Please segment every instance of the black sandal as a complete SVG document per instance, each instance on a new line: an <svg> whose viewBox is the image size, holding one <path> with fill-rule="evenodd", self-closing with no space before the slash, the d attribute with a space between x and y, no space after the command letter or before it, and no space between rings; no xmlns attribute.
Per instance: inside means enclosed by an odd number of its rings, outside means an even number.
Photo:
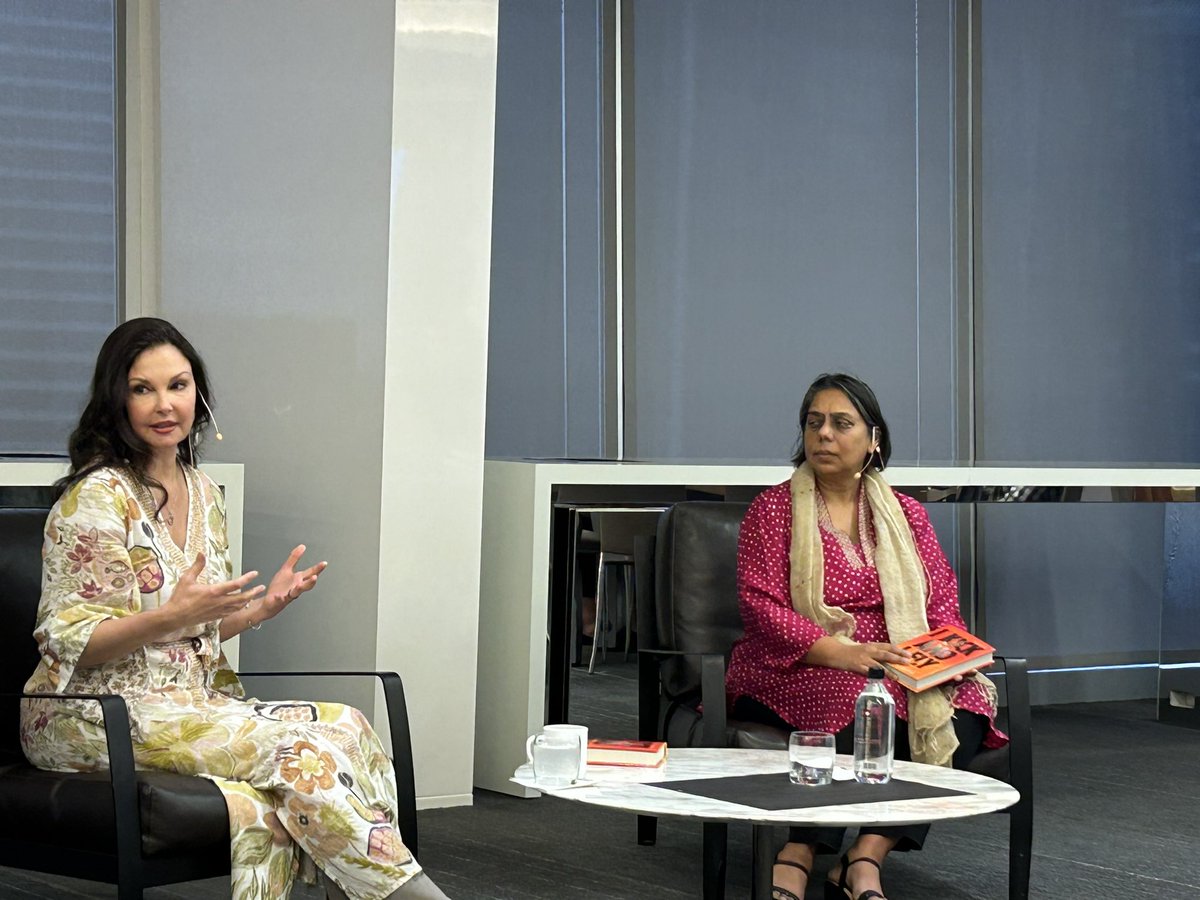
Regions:
<svg viewBox="0 0 1200 900"><path fill-rule="evenodd" d="M850 861L845 853L841 858L841 873L837 882L826 880L824 886L825 900L870 900L875 897L881 900L886 900L884 895L872 889L867 890L855 897L851 893L846 883L849 867L854 864L862 862L869 863L881 871L881 865L873 859L866 857L861 857Z"/></svg>
<svg viewBox="0 0 1200 900"><path fill-rule="evenodd" d="M772 884L771 900L803 900L803 898L798 896L789 890L773 885ZM773 865L781 865L793 867L799 869L805 873L807 879L811 874L810 869L802 864L794 861L776 859Z"/></svg>

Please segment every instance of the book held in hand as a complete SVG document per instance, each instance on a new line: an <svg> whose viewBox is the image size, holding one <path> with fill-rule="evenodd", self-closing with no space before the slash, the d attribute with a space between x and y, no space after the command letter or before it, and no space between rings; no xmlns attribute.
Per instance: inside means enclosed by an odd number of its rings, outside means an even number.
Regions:
<svg viewBox="0 0 1200 900"><path fill-rule="evenodd" d="M920 692L943 683L964 672L985 667L992 663L994 647L963 629L953 626L941 626L897 645L911 653L910 662L902 664L884 664L889 676L913 692Z"/></svg>
<svg viewBox="0 0 1200 900"><path fill-rule="evenodd" d="M667 754L667 744L662 741L651 741L608 739L590 739L588 743L587 760L588 765L603 765L645 767L659 767L665 762Z"/></svg>

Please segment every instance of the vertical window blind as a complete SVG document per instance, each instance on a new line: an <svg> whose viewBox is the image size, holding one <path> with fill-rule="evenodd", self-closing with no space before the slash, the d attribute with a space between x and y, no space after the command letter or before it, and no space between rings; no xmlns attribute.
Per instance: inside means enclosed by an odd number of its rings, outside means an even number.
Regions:
<svg viewBox="0 0 1200 900"><path fill-rule="evenodd" d="M116 46L115 0L0 0L0 456L61 454L82 406L98 346L117 321L119 240Z"/></svg>

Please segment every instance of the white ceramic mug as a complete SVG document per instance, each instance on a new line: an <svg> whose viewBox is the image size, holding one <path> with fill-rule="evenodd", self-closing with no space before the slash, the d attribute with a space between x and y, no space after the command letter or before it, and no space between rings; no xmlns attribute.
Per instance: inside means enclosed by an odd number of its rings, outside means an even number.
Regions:
<svg viewBox="0 0 1200 900"><path fill-rule="evenodd" d="M553 724L544 726L541 733L552 734L572 734L578 736L580 752L577 778L583 779L585 775L587 766L587 753L588 731L587 726L567 724ZM527 753L527 759L532 765L532 746L535 735L527 739L526 749Z"/></svg>

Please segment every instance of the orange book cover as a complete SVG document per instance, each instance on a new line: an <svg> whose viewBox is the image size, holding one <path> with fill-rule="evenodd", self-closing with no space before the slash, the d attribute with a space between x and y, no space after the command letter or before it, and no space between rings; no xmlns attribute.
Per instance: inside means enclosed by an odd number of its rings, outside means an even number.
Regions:
<svg viewBox="0 0 1200 900"><path fill-rule="evenodd" d="M953 626L941 626L898 645L912 654L910 661L904 664L888 664L884 666L891 678L914 692L919 692L942 683L963 672L988 666L992 663L994 647L963 629Z"/></svg>
<svg viewBox="0 0 1200 900"><path fill-rule="evenodd" d="M667 754L667 744L662 741L648 741L617 739L601 739L597 738L588 740L587 761L589 765L600 765L657 767L665 762Z"/></svg>

